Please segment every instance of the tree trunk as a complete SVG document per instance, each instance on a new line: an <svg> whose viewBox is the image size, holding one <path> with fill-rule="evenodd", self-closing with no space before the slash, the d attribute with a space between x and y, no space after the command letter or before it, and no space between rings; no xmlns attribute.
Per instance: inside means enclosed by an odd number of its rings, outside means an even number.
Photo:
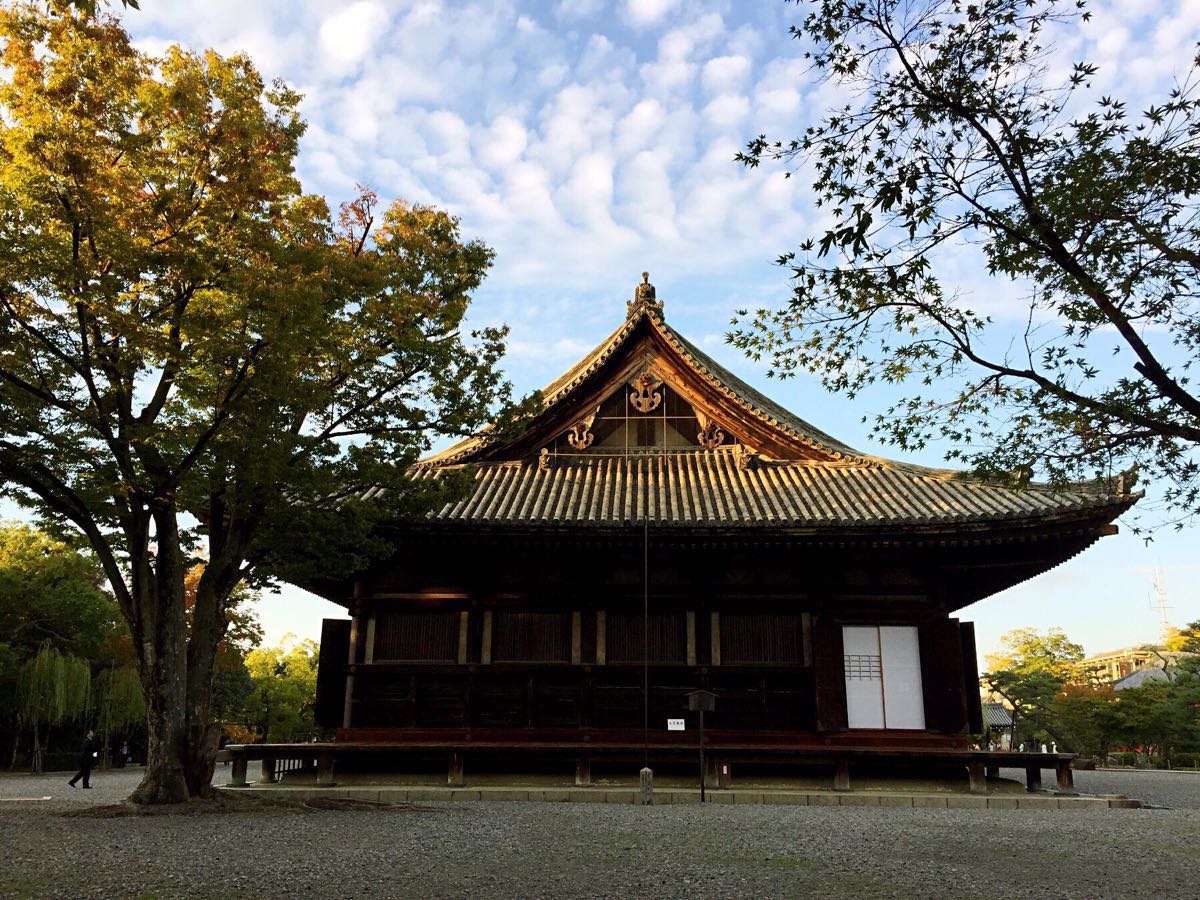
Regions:
<svg viewBox="0 0 1200 900"><path fill-rule="evenodd" d="M170 500L156 500L152 506L155 528L156 555L152 574L148 565L133 563L131 581L139 620L133 633L141 638L138 648L140 674L146 700L147 764L143 779L130 798L133 802L143 804L164 804L185 802L190 797L185 776L187 745L186 690L187 684L187 650L184 593L184 561L180 546L175 510Z"/></svg>
<svg viewBox="0 0 1200 900"><path fill-rule="evenodd" d="M188 647L187 694L188 737L185 775L191 797L211 796L213 790L211 785L221 733L220 725L211 721L211 692L218 648L227 626L225 611L226 598L231 587L225 587L228 580L219 569L219 564L210 561L197 586L192 613L191 634Z"/></svg>

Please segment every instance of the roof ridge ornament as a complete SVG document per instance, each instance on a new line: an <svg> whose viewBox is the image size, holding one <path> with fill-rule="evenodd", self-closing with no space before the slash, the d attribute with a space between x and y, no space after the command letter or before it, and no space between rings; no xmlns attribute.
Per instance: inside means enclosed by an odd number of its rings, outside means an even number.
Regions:
<svg viewBox="0 0 1200 900"><path fill-rule="evenodd" d="M661 318L663 314L663 302L656 300L656 290L654 285L650 284L648 272L643 271L643 282L636 285L633 299L627 302L627 320L633 320L643 315L654 314Z"/></svg>

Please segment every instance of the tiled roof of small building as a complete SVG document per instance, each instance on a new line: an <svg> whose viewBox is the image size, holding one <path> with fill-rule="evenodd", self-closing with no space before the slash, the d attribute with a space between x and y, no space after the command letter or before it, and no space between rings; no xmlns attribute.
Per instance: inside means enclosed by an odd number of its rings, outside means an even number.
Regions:
<svg viewBox="0 0 1200 900"><path fill-rule="evenodd" d="M982 705L984 724L991 728L1007 728L1013 725L1013 714L1011 709L998 702L987 702Z"/></svg>
<svg viewBox="0 0 1200 900"><path fill-rule="evenodd" d="M1143 667L1113 682L1112 687L1114 691L1120 691L1142 687L1153 682L1165 682L1169 680L1167 673L1162 667Z"/></svg>

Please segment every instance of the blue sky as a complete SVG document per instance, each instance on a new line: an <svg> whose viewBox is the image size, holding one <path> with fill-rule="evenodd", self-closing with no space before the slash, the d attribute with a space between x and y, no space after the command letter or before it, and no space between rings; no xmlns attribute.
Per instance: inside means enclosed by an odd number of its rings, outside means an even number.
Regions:
<svg viewBox="0 0 1200 900"><path fill-rule="evenodd" d="M798 16L797 6L780 2L662 0L506 2L246 0L148 0L122 17L140 46L154 52L171 43L249 53L268 78L283 78L303 93L308 128L299 164L305 187L339 201L364 182L385 197L437 204L461 216L465 234L484 239L498 251L495 270L475 298L475 323L506 322L513 328L506 368L518 390L533 390L550 381L618 324L640 271L648 268L672 323L728 366L807 419L863 451L896 455L871 441L861 419L883 407L885 396L866 394L852 403L827 394L810 378L777 383L723 343L734 309L778 304L787 294L786 273L771 262L821 225L804 178L784 179L780 171L745 171L731 159L754 134L794 137L837 97L834 89L814 83L787 28ZM1125 529L1066 565L964 611L976 621L982 654L1010 627L1060 625L1091 652L1155 639L1159 619L1148 603L1152 571L1161 567L1175 624L1200 618L1200 578L1196 532L1161 533L1149 548ZM1164 95L1172 77L1183 74L1200 30L1200 2L1125 0L1094 4L1090 25L1057 35L1059 68L1080 57L1100 64L1096 92L1115 91L1134 105ZM319 635L319 618L339 610L290 589L261 605L268 638ZM963 291L1002 316L1012 287L987 281L973 265L951 273ZM941 464L940 448L932 448L913 462Z"/></svg>

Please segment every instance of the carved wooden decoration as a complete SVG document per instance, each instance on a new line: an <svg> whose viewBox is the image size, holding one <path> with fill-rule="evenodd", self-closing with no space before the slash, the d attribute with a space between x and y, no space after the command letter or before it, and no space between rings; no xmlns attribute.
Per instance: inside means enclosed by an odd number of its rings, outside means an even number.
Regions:
<svg viewBox="0 0 1200 900"><path fill-rule="evenodd" d="M725 436L723 431L716 422L700 411L696 409L695 414L701 429L697 436L697 441L703 448L711 450L721 445Z"/></svg>
<svg viewBox="0 0 1200 900"><path fill-rule="evenodd" d="M572 448L579 451L584 450L591 446L594 441L595 437L591 430L592 425L599 410L599 405L586 416L577 422L568 430L567 441Z"/></svg>
<svg viewBox="0 0 1200 900"><path fill-rule="evenodd" d="M713 450L723 442L725 435L715 421L709 421L698 434L697 437L699 444L706 449Z"/></svg>
<svg viewBox="0 0 1200 900"><path fill-rule="evenodd" d="M542 448L538 458L538 467L539 471L548 471L550 468L550 451L546 448Z"/></svg>
<svg viewBox="0 0 1200 900"><path fill-rule="evenodd" d="M654 411L661 403L664 395L658 389L664 382L648 371L643 371L634 381L631 385L634 389L629 398L631 405L639 412L645 414Z"/></svg>
<svg viewBox="0 0 1200 900"><path fill-rule="evenodd" d="M567 440L569 444L573 449L581 451L590 447L594 440L595 435L590 430L589 425L584 422L579 422L572 426L567 435Z"/></svg>

